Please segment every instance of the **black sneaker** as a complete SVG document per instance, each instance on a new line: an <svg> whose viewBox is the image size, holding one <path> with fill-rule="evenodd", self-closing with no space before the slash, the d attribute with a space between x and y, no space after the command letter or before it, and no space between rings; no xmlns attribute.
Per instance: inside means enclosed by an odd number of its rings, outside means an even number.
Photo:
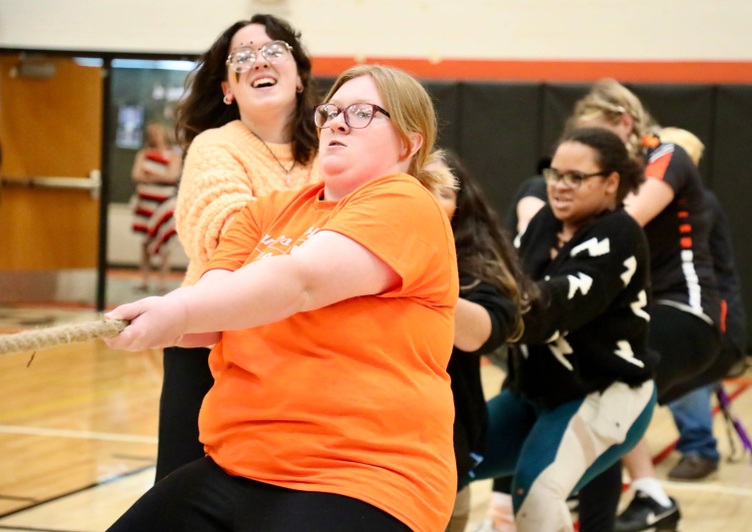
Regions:
<svg viewBox="0 0 752 532"><path fill-rule="evenodd" d="M662 506L646 494L638 490L634 498L623 513L617 517L615 531L620 532L663 531L676 531L681 515L677 502L671 497L671 506L667 508Z"/></svg>

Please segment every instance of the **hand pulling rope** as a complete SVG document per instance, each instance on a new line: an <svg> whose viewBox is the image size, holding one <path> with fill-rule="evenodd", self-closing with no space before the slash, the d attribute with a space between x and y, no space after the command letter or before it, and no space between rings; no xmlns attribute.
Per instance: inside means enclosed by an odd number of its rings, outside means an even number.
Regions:
<svg viewBox="0 0 752 532"><path fill-rule="evenodd" d="M46 328L23 331L18 333L4 335L0 335L0 355L17 352L36 350L60 345L77 343L99 338L111 338L116 336L126 328L128 322L121 320L98 320L86 322L55 326Z"/></svg>

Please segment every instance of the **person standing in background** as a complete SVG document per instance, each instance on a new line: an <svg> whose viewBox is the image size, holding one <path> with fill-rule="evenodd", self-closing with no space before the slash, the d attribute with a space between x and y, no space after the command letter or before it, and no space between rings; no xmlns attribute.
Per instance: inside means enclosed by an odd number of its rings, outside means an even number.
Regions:
<svg viewBox="0 0 752 532"><path fill-rule="evenodd" d="M140 263L141 283L136 290L143 292L149 291L149 280L155 258L159 261L158 272L157 293L167 292L167 278L170 266L169 261L171 249L170 243L175 235L174 211L178 184L182 165L182 155L176 147L166 126L160 123L153 122L147 125L145 133L144 147L137 152L132 170L132 178L136 186L136 198L132 229L142 237Z"/></svg>
<svg viewBox="0 0 752 532"><path fill-rule="evenodd" d="M620 137L634 157L645 162L645 181L637 192L625 200L625 210L643 227L650 246L652 299L648 308L650 318L649 345L661 355L655 373L659 404L664 405L694 389L717 381L731 366L719 358L721 309L709 246L710 226L699 172L685 151L675 144L662 142L657 135L660 128L635 94L613 79L604 79L594 84L588 94L578 101L568 123L569 128L592 126L610 129ZM667 495L656 474L647 443L642 441L622 459L629 472L635 496L627 508L616 519L617 532L637 532L658 527L662 530L673 530L680 521L679 504Z"/></svg>
<svg viewBox="0 0 752 532"><path fill-rule="evenodd" d="M317 135L312 114L318 96L311 75L311 61L301 43L299 34L285 21L271 15L257 14L250 19L236 22L228 27L199 59L197 66L186 81L187 95L176 108L178 139L186 153L175 213L179 238L190 261L183 284L193 285L213 255L220 239L237 213L250 201L278 190L294 190L319 180L315 162ZM164 379L160 401L159 432L156 479L161 479L182 465L205 455L198 437L198 415L202 400L213 383L208 363L209 348L168 347L164 351Z"/></svg>
<svg viewBox="0 0 752 532"><path fill-rule="evenodd" d="M668 404L679 432L676 449L682 456L680 460L667 474L670 479L680 481L703 480L718 470L720 455L713 432L711 397L719 382L693 390ZM710 247L716 279L725 309L723 322L722 351L731 353L738 363L744 364L747 337L746 324L746 312L741 295L741 282L735 266L735 257L729 224L721 204L713 192L704 188L705 198L711 220ZM674 143L683 147L695 165L699 166L705 147L698 137L686 130L673 127L662 128L659 134L661 141Z"/></svg>

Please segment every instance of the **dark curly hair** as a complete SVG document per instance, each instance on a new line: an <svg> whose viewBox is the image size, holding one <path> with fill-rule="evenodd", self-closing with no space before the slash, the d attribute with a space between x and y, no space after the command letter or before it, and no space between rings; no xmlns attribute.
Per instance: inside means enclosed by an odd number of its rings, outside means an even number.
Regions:
<svg viewBox="0 0 752 532"><path fill-rule="evenodd" d="M565 133L558 145L568 142L576 142L587 146L593 149L596 155L596 163L604 173L618 172L620 178L616 196L616 201L618 206L622 205L625 197L631 192L635 192L645 180L643 165L631 156L623 140L613 132L603 128L594 127L590 128L578 128Z"/></svg>
<svg viewBox="0 0 752 532"><path fill-rule="evenodd" d="M297 163L306 164L314 157L318 146L318 136L313 120L313 109L317 102L318 94L311 72L311 61L300 41L300 33L295 31L287 22L272 15L264 14L256 14L249 20L237 21L225 30L215 41L208 50L199 57L197 66L186 79L185 85L186 95L176 107L176 137L185 153L196 136L205 130L220 127L240 117L237 105L226 105L223 101L221 83L227 80L227 70L226 61L233 36L241 29L251 24L259 24L264 26L270 39L286 41L292 48L292 52L302 84L303 90L298 93L292 131L293 155Z"/></svg>

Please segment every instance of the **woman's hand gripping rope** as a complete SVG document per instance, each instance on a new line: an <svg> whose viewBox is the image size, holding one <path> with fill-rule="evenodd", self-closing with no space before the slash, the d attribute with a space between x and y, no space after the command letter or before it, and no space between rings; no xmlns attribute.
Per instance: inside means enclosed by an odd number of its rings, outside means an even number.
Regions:
<svg viewBox="0 0 752 532"><path fill-rule="evenodd" d="M99 338L113 338L126 328L128 322L124 320L110 319L100 320L55 326L46 328L29 330L11 334L0 335L0 355L18 352L31 351L62 345L77 343Z"/></svg>

